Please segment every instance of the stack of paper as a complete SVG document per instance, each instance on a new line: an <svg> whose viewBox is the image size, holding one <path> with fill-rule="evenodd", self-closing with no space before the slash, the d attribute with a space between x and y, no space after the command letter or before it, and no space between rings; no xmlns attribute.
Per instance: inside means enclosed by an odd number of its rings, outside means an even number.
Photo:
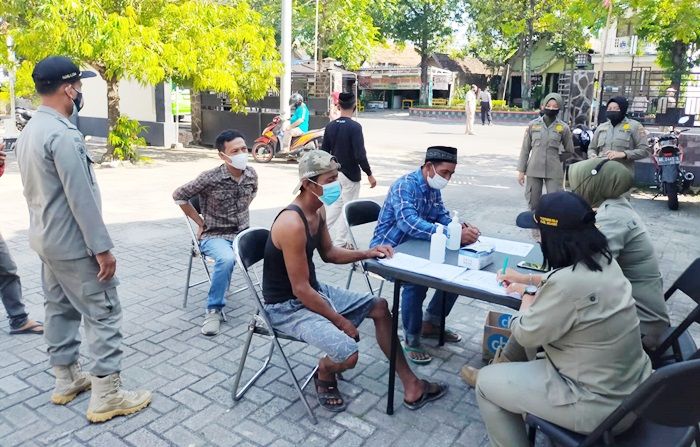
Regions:
<svg viewBox="0 0 700 447"><path fill-rule="evenodd" d="M516 256L523 257L527 256L533 247L533 244L523 243L502 239L492 238L484 236L480 236L479 241L463 248L476 250L475 246L479 248L486 246L493 246L497 252L504 253Z"/></svg>
<svg viewBox="0 0 700 447"><path fill-rule="evenodd" d="M506 292L506 288L499 285L496 273L489 272L481 270L467 270L460 275L453 279L453 282L462 285L485 291L494 294L507 296L510 295Z"/></svg>
<svg viewBox="0 0 700 447"><path fill-rule="evenodd" d="M406 271L445 280L446 281L451 281L465 271L465 268L447 264L432 263L427 259L401 253L395 253L393 257L389 259L380 259L379 262L384 265Z"/></svg>

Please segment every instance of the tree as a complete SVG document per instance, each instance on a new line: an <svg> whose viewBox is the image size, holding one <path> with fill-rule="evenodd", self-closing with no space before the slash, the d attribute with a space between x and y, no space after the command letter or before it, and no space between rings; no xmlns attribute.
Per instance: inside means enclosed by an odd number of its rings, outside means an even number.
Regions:
<svg viewBox="0 0 700 447"><path fill-rule="evenodd" d="M429 97L428 61L432 54L442 49L452 36L454 31L451 24L461 22L464 10L464 0L392 0L388 8L389 13L385 16L387 22L382 24L389 35L402 42L407 41L412 43L420 55L421 79L420 104L428 104Z"/></svg>
<svg viewBox="0 0 700 447"><path fill-rule="evenodd" d="M676 0L672 1L654 0L628 0L626 5L634 10L637 23L636 31L640 38L656 43L658 48L658 63L667 70L670 76L672 85L679 91L682 83L683 77L688 74L695 65L700 64L700 3L696 0Z"/></svg>
<svg viewBox="0 0 700 447"><path fill-rule="evenodd" d="M271 29L265 26L261 17L243 0L230 5L200 0L186 0L175 2L164 0L48 0L4 0L0 7L0 16L6 18L15 43L15 52L20 59L35 62L51 54L63 54L95 69L107 83L108 117L109 132L114 131L119 115L119 81L128 77L146 84L157 84L169 79L190 83L196 89L209 89L229 94L234 110L242 110L249 99L258 99L275 86L275 76L280 67ZM109 144L107 156L111 156L114 147Z"/></svg>

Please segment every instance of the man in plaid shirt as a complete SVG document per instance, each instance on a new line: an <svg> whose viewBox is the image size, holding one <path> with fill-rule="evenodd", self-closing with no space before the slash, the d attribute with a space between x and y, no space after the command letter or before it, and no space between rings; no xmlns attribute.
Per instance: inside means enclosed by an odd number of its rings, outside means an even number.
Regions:
<svg viewBox="0 0 700 447"><path fill-rule="evenodd" d="M382 208L370 246L387 245L394 247L411 238L428 240L436 230L436 223L446 226L452 221L442 199L440 190L446 186L454 173L457 165L457 148L434 146L427 149L425 163L418 169L400 178L392 185ZM441 313L445 300L445 309L449 315L458 295L436 291L423 317L422 304L427 294L427 287L409 284L403 286L401 311L405 337L404 349L409 359L418 364L428 363L433 359L421 345L421 337L438 338ZM480 233L477 227L462 224L461 245L475 243ZM455 343L461 341L461 336L454 331L446 330L445 341Z"/></svg>
<svg viewBox="0 0 700 447"><path fill-rule="evenodd" d="M243 135L235 130L226 130L217 137L215 145L224 164L202 173L194 180L176 189L172 196L174 200L199 227L198 234L201 250L204 255L215 260L207 302L207 308L202 330L203 335L212 336L218 334L223 317L222 310L225 304L225 295L230 283L235 261L232 243L237 234L249 227L249 206L257 193L258 185L258 178L254 169L247 165L248 151ZM199 198L201 216L189 200Z"/></svg>

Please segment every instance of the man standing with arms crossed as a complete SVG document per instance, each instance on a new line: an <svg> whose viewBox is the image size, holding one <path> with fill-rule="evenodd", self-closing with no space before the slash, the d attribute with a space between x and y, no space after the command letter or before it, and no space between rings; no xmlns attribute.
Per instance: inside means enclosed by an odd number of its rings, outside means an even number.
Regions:
<svg viewBox="0 0 700 447"><path fill-rule="evenodd" d="M51 399L54 404L63 405L69 403L80 393L93 388L86 418L92 422L103 422L116 416L132 414L146 407L152 399L149 391L128 391L121 388L121 306L117 295L116 260L110 250L114 247L102 218L100 193L92 166L93 162L85 146L83 134L67 119L79 111L83 104L81 79L96 76L91 72L82 72L69 58L52 56L38 62L32 76L42 104L17 141L17 157L30 215L29 242L42 260L42 281L45 299L45 337L51 364L57 379ZM90 351L95 362L90 375L80 370L79 357L81 318L85 323L85 332Z"/></svg>
<svg viewBox="0 0 700 447"><path fill-rule="evenodd" d="M339 219L344 204L359 198L361 175L361 170L367 174L371 189L375 187L377 183L372 173L366 154L362 126L352 119L356 104L356 99L353 93L340 93L338 103L341 114L339 118L329 124L325 129L322 149L336 158L341 166L338 177L342 190L341 198L331 205L326 205L327 224L333 238L333 244L345 248L353 248L348 238L348 229L343 219Z"/></svg>

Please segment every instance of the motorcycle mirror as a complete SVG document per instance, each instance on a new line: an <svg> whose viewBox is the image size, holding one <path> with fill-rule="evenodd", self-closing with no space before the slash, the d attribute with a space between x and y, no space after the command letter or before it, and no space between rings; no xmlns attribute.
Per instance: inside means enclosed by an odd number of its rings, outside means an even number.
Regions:
<svg viewBox="0 0 700 447"><path fill-rule="evenodd" d="M684 125L685 124L689 121L690 117L688 116L683 116L678 120L678 124Z"/></svg>

